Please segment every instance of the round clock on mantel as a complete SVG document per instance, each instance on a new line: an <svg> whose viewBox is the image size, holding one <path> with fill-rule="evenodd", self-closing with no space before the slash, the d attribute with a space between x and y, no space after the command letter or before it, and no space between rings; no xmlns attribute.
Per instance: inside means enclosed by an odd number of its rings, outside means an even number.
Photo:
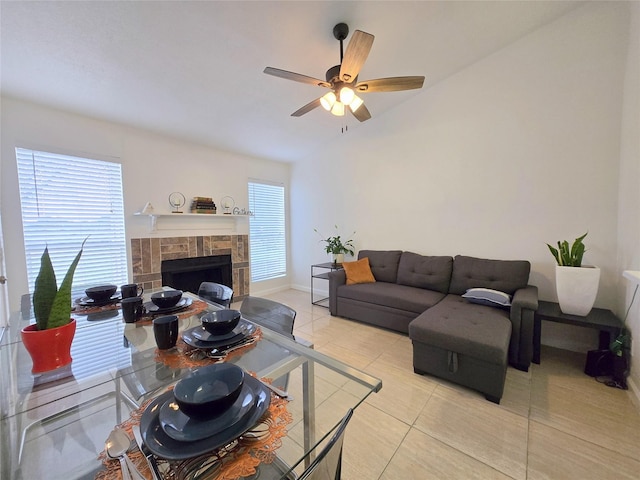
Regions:
<svg viewBox="0 0 640 480"><path fill-rule="evenodd" d="M169 196L169 202L172 208L173 208L172 213L181 213L183 212L179 209L184 206L186 202L186 198L182 193L178 192L172 192Z"/></svg>

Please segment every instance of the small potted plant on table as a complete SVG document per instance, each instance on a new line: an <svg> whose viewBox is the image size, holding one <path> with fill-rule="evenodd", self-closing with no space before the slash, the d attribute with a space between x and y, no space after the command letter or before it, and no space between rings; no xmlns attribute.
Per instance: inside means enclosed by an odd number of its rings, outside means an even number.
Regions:
<svg viewBox="0 0 640 480"><path fill-rule="evenodd" d="M350 239L343 241L340 235L337 235L325 238L320 241L325 242L325 252L332 255L334 264L342 264L344 259L344 254L354 255L353 239ZM322 236L317 229L314 229L318 234ZM335 225L336 230L339 228Z"/></svg>
<svg viewBox="0 0 640 480"><path fill-rule="evenodd" d="M36 323L23 328L21 332L22 341L33 361L32 373L40 373L56 369L71 363L70 347L75 334L76 326L75 319L71 318L71 290L74 273L82 253L83 242L81 248L69 268L59 288L58 288L54 271L47 246L42 254L40 271L36 279L33 295L34 314L36 319Z"/></svg>

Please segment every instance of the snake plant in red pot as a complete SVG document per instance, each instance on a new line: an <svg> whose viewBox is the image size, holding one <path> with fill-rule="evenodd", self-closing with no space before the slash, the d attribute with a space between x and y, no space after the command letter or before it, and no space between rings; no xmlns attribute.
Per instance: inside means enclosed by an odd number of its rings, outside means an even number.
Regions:
<svg viewBox="0 0 640 480"><path fill-rule="evenodd" d="M36 279L33 295L33 304L36 323L23 328L21 332L22 341L33 361L32 373L40 373L50 371L70 364L72 360L70 351L76 328L75 319L71 318L71 292L74 273L82 253L85 240L82 244L81 248L69 268L59 288L47 246L41 258L41 265L39 273Z"/></svg>

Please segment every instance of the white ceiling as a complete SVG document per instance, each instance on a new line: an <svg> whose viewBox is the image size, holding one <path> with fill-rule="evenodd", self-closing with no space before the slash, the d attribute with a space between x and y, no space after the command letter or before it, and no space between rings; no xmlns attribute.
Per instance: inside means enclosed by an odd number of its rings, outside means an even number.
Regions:
<svg viewBox="0 0 640 480"><path fill-rule="evenodd" d="M289 114L325 93L324 89L262 74L264 67L271 66L323 79L327 68L339 63L339 43L332 35L333 25L342 22L376 36L372 50L360 74L360 80L392 76L423 75L427 78L422 90L362 95L373 118L361 124L352 117L345 117L349 129L365 128L372 122L384 121L385 112L475 62L571 10L583 2L553 1L437 1L389 2L193 1L172 2L92 1L15 2L2 0L0 13L1 93L94 117L146 129L241 154L283 161L294 161L340 134L344 121L319 108L297 119Z"/></svg>

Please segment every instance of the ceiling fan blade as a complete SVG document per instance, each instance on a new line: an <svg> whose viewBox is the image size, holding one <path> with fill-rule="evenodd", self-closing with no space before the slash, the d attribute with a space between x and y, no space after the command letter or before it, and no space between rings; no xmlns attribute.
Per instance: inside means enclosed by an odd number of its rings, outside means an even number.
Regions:
<svg viewBox="0 0 640 480"><path fill-rule="evenodd" d="M424 76L405 76L403 77L394 77L377 79L358 82L355 87L355 90L362 93L375 92L385 92L409 90L422 88L425 78Z"/></svg>
<svg viewBox="0 0 640 480"><path fill-rule="evenodd" d="M318 98L307 104L290 115L292 116L299 117L320 106L320 98Z"/></svg>
<svg viewBox="0 0 640 480"><path fill-rule="evenodd" d="M361 122L363 122L371 118L371 115L369 111L363 103L359 108L354 111L352 110L350 106L349 105L349 109L356 119L360 121Z"/></svg>
<svg viewBox="0 0 640 480"><path fill-rule="evenodd" d="M311 77L300 74L279 69L271 67L267 67L264 69L264 73L289 80L295 81L308 84L330 88L331 84L325 81Z"/></svg>
<svg viewBox="0 0 640 480"><path fill-rule="evenodd" d="M356 30L350 40L341 63L340 74L340 80L348 83L354 81L358 75L363 65L367 58L373 43L374 36L368 33Z"/></svg>

